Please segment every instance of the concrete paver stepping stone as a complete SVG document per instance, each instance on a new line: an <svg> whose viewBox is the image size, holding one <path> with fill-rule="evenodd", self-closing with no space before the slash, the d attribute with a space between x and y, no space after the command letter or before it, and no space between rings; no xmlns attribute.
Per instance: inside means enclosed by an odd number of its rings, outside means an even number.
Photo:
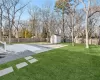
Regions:
<svg viewBox="0 0 100 80"><path fill-rule="evenodd" d="M24 58L27 60L34 58L31 56L29 56Z"/></svg>
<svg viewBox="0 0 100 80"><path fill-rule="evenodd" d="M32 59L27 61L32 64L33 63L39 61L36 59Z"/></svg>
<svg viewBox="0 0 100 80"><path fill-rule="evenodd" d="M23 63L20 63L16 65L17 69L23 68L24 67L28 65L26 62L21 62Z"/></svg>
<svg viewBox="0 0 100 80"><path fill-rule="evenodd" d="M10 73L14 71L12 67L7 68L2 70L0 70L0 77Z"/></svg>

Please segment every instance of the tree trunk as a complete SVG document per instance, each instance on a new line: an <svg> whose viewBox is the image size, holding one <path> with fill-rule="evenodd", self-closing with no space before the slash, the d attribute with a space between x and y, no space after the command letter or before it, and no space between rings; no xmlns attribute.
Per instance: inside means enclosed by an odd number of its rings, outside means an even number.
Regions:
<svg viewBox="0 0 100 80"><path fill-rule="evenodd" d="M2 18L3 12L1 6L0 7L0 42L2 39Z"/></svg>
<svg viewBox="0 0 100 80"><path fill-rule="evenodd" d="M19 40L19 36L18 39L18 44L20 41Z"/></svg>
<svg viewBox="0 0 100 80"><path fill-rule="evenodd" d="M17 29L17 34L18 44L19 42L19 33Z"/></svg>
<svg viewBox="0 0 100 80"><path fill-rule="evenodd" d="M9 44L11 44L11 28L9 31Z"/></svg>
<svg viewBox="0 0 100 80"><path fill-rule="evenodd" d="M74 46L74 29L72 27L72 46Z"/></svg>
<svg viewBox="0 0 100 80"><path fill-rule="evenodd" d="M2 28L0 26L0 41L2 41Z"/></svg>
<svg viewBox="0 0 100 80"><path fill-rule="evenodd" d="M64 8L62 14L62 20L63 18L62 23L62 29L63 33L62 31L63 39L63 44L65 41L65 35L64 31L65 33L64 28L64 20L65 22L64 17Z"/></svg>
<svg viewBox="0 0 100 80"><path fill-rule="evenodd" d="M72 46L74 46L74 18L72 14Z"/></svg>
<svg viewBox="0 0 100 80"><path fill-rule="evenodd" d="M86 14L86 48L89 48L89 43L88 32L88 11Z"/></svg>
<svg viewBox="0 0 100 80"><path fill-rule="evenodd" d="M47 42L50 42L49 36L49 32L47 27Z"/></svg>

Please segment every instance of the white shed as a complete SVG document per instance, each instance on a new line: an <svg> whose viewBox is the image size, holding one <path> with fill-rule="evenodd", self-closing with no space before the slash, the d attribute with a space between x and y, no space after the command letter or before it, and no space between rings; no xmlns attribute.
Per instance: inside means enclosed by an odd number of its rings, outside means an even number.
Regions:
<svg viewBox="0 0 100 80"><path fill-rule="evenodd" d="M54 44L61 43L61 36L56 34L52 35L50 39L50 43Z"/></svg>

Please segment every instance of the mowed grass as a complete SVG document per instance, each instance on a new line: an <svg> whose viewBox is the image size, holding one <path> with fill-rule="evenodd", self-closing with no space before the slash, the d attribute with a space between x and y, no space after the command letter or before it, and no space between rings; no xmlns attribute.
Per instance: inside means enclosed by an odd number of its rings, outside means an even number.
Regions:
<svg viewBox="0 0 100 80"><path fill-rule="evenodd" d="M15 71L13 73L6 75L2 77L0 77L0 80L100 80L100 46L90 46L90 49L86 49L85 50L84 45L77 45L74 47L72 47L69 43L69 46L62 48L53 50L46 52L44 52L40 54L34 55L33 57L39 60L39 61L33 64L30 64L26 67L22 69L18 70L17 70L15 66L17 63L25 61L24 59L17 60L0 66L1 69L6 67L13 66Z"/></svg>

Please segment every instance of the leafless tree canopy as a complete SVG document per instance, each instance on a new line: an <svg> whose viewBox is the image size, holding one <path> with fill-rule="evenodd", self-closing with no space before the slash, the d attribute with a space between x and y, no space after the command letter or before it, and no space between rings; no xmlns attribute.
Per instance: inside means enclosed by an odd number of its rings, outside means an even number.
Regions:
<svg viewBox="0 0 100 80"><path fill-rule="evenodd" d="M1 35L0 40L1 40L3 35L5 35L5 31L4 31L5 29L9 38L9 43L11 43L11 40L12 36L14 37L16 33L16 39L17 37L19 42L20 34L21 30L22 32L21 36L23 34L25 34L26 37L26 32L29 36L28 32L29 33L31 34L31 37L39 37L48 38L48 42L49 40L51 35L53 34L57 34L62 36L62 40L63 42L70 38L73 46L74 46L74 40L77 38L86 38L86 48L89 48L89 41L88 43L89 38L94 38L92 37L99 38L99 30L100 22L99 24L100 16L100 4L96 1L98 0L57 0L53 9L51 6L52 5L46 5L46 3L43 7L39 7L32 5L30 5L30 2L25 3L27 4L20 5L20 1L22 0L1 0L0 5L0 37ZM21 20L21 16L25 13L22 11L26 10L26 8L29 15L29 19L25 20ZM3 31L2 29L3 26ZM81 5L81 9L80 7Z"/></svg>

